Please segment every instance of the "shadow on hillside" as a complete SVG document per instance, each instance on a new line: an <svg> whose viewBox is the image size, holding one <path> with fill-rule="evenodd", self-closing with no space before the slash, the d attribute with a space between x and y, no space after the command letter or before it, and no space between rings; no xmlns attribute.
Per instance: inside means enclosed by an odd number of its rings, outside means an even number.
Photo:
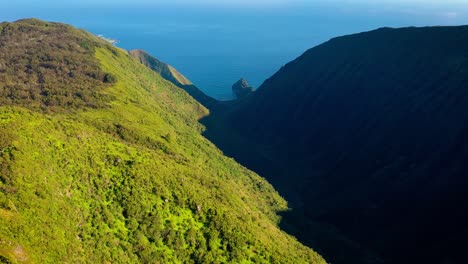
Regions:
<svg viewBox="0 0 468 264"><path fill-rule="evenodd" d="M323 256L329 263L358 263L363 264L396 263L466 263L466 257L463 253L468 232L466 228L457 231L456 227L465 226L461 221L466 218L466 207L457 207L458 201L465 201L468 194L454 193L446 197L438 204L430 204L433 208L426 208L418 204L406 203L404 207L392 206L374 210L370 213L362 208L334 208L334 214L326 214L319 217L310 215L314 208L321 208L324 204L322 200L304 200L304 193L314 192L299 184L306 181L297 178L293 181L290 177L307 177L297 171L293 172L288 166L292 160L282 161L278 153L272 153L271 148L263 146L251 139L239 135L238 130L234 130L227 118L227 113L233 105L226 102L211 111L211 114L199 121L207 128L203 135L212 142L229 157L233 157L239 163L267 179L288 202L290 210L278 213L282 216L280 228L289 234L297 238L303 244L312 248ZM392 232L403 234L405 240L401 241L401 236L392 236ZM440 223L440 230L433 230L434 223ZM428 251L416 249L427 247ZM376 242L375 237L382 238ZM417 233L423 229L425 233ZM443 241L437 239L446 237ZM452 215L451 221L447 216Z"/></svg>
<svg viewBox="0 0 468 264"><path fill-rule="evenodd" d="M291 187L291 181L286 177L288 170L281 164L271 161L269 156L273 155L268 149L247 138L243 137L236 132L227 121L227 114L235 105L234 101L221 102L211 107L209 116L205 117L199 121L207 128L202 135L215 144L225 155L233 158L238 162L261 176L266 178L274 187L288 202L290 210L278 213L281 217L280 228L287 233L297 238L300 242L316 251L331 263L353 263L374 264L383 263L378 256L369 250L341 234L334 225L323 222L315 222L310 220L305 214L299 193L300 186Z"/></svg>

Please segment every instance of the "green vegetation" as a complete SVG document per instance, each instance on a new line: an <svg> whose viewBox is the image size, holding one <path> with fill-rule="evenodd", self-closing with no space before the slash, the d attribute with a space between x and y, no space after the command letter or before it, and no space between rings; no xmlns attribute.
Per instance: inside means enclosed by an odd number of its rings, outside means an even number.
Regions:
<svg viewBox="0 0 468 264"><path fill-rule="evenodd" d="M159 73L165 79L170 81L178 86L192 85L191 81L189 80L183 75L170 65L163 62L153 57L145 51L141 50L132 50L128 52L131 56L135 58L141 63L148 67L154 71Z"/></svg>
<svg viewBox="0 0 468 264"><path fill-rule="evenodd" d="M70 110L84 107L101 107L110 100L100 92L115 81L111 75L102 71L97 60L93 55L95 47L103 46L103 40L92 38L90 34L63 24L48 23L37 20L25 20L14 23L3 23L1 27L0 48L0 105L20 105L35 110L54 111L59 107L62 111L65 107Z"/></svg>
<svg viewBox="0 0 468 264"><path fill-rule="evenodd" d="M210 97L205 94L188 80L187 78L170 65L161 61L142 50L132 50L128 52L132 57L136 58L138 61L152 70L158 73L165 79L171 82L184 90L191 96L206 107L211 110L217 107L219 103L218 101Z"/></svg>
<svg viewBox="0 0 468 264"><path fill-rule="evenodd" d="M1 24L2 30L23 30L29 34L1 34L0 43L17 43L15 55L28 50L38 61L32 69L2 91L18 89L35 93L45 88L51 91L37 96L1 97L0 122L0 262L13 263L246 263L326 263L320 256L280 230L277 225L280 219L276 212L287 209L287 204L265 180L225 156L200 133L205 129L197 121L209 112L185 92L138 62L126 53L86 33L64 25L33 20L27 20L8 24ZM42 72L48 85L33 80L45 61L60 62L70 60L69 65L75 65L73 77L64 78L65 68L56 68ZM30 42L21 38L31 36L43 40L29 49ZM22 59L14 63L18 69L27 68L29 61ZM16 79L16 72L2 71L2 78ZM56 38L64 48L47 48ZM2 53L0 64L13 63ZM77 96L81 90L85 96ZM50 61L46 54L53 55Z"/></svg>

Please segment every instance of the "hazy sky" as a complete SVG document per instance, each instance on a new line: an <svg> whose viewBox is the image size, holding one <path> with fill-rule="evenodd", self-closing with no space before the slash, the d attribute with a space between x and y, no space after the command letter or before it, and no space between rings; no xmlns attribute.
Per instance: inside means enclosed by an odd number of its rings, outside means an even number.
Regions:
<svg viewBox="0 0 468 264"><path fill-rule="evenodd" d="M416 5L424 7L437 6L468 6L468 0L70 0L66 1L60 0L2 0L4 6L39 5L43 6L62 5L68 5L72 4L79 5L150 5L158 6L185 5L223 6L256 7L265 7L301 5L335 4L345 4L350 5L354 4L363 5L388 5L401 6Z"/></svg>
<svg viewBox="0 0 468 264"><path fill-rule="evenodd" d="M366 14L376 14L393 12L418 16L432 16L436 19L442 18L455 20L463 17L468 18L468 0L70 0L66 1L62 0L1 0L3 8L39 7L43 8L66 7L74 6L77 7L119 7L123 6L134 7L141 7L145 6L156 7L183 7L236 8L260 9L283 8L311 8L309 9L325 8L336 9L337 12L362 12Z"/></svg>

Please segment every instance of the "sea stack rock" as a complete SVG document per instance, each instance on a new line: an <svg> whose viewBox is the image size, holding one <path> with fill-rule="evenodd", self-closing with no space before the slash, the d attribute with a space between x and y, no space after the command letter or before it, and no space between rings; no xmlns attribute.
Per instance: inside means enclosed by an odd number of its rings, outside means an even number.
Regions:
<svg viewBox="0 0 468 264"><path fill-rule="evenodd" d="M248 83L244 78L242 78L232 85L232 89L233 93L236 97L238 99L245 97L253 92L254 89Z"/></svg>

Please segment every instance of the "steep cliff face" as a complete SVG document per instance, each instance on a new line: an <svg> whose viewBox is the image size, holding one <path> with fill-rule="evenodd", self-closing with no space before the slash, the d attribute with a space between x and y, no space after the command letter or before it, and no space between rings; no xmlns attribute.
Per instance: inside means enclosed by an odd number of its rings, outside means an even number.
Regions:
<svg viewBox="0 0 468 264"><path fill-rule="evenodd" d="M294 210L284 218L284 224L304 241L310 244L317 242L316 223L331 225L335 230L323 238L322 251L334 263L339 261L339 254L345 252L340 262L347 263L345 246L369 249L383 261L390 263L443 263L459 263L466 258L460 248L468 242L465 223L468 219L468 162L468 110L468 26L454 27L404 28L400 29L384 28L369 32L336 38L309 50L282 68L270 78L247 100L225 113L209 118L207 135L238 160L268 178L293 203ZM226 131L238 131L229 138L219 136L220 126L213 123L223 123ZM244 146L239 146L240 139L245 140ZM377 260L367 259L371 264Z"/></svg>
<svg viewBox="0 0 468 264"><path fill-rule="evenodd" d="M199 102L205 106L211 109L217 105L217 101L203 93L201 90L191 83L191 81L169 64L163 62L152 56L146 52L141 50L132 50L128 53L135 58L141 63L154 71L158 73L165 79L171 82L177 86L183 89Z"/></svg>
<svg viewBox="0 0 468 264"><path fill-rule="evenodd" d="M236 98L239 99L243 98L253 93L253 89L244 78L242 78L232 85L232 90Z"/></svg>
<svg viewBox="0 0 468 264"><path fill-rule="evenodd" d="M30 19L0 25L0 262L5 263L200 263L326 263L319 255L279 229L277 212L287 210L287 204L265 180L224 155L200 134L204 128L197 121L208 114L208 110L181 89L141 64L127 53L90 34L67 25Z"/></svg>
<svg viewBox="0 0 468 264"><path fill-rule="evenodd" d="M142 50L130 50L129 53L132 56L136 58L143 64L148 67L157 72L164 78L172 82L178 86L187 85L192 85L192 83L184 76L170 65L160 61L146 52Z"/></svg>

